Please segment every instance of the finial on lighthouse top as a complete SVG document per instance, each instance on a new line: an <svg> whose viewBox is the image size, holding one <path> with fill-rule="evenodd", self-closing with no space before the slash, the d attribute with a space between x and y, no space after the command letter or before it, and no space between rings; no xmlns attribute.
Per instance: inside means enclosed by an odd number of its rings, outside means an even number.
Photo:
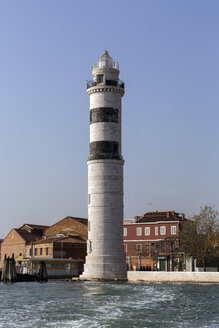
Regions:
<svg viewBox="0 0 219 328"><path fill-rule="evenodd" d="M104 53L99 60L99 66L100 68L107 67L112 68L113 66L113 61L111 57L109 55L107 50L105 50Z"/></svg>
<svg viewBox="0 0 219 328"><path fill-rule="evenodd" d="M108 52L109 51L105 50L103 55L101 57L98 62L94 63L92 68L94 69L97 68L113 68L119 70L119 64L117 62L113 61L113 60L108 53Z"/></svg>

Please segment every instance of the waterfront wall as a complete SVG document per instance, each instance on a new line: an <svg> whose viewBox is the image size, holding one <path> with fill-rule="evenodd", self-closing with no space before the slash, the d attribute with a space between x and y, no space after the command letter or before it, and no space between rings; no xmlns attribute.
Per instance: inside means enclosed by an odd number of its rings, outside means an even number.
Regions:
<svg viewBox="0 0 219 328"><path fill-rule="evenodd" d="M128 271L127 274L128 281L135 282L145 281L146 282L186 282L207 283L219 283L219 272L170 272L138 271Z"/></svg>

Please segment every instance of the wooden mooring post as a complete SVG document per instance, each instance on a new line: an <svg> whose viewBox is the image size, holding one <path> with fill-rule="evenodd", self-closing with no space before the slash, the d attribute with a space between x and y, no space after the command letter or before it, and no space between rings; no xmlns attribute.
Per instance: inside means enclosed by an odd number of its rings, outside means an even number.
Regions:
<svg viewBox="0 0 219 328"><path fill-rule="evenodd" d="M40 268L38 274L24 274L20 273L17 274L16 270L16 266L14 257L12 254L12 258L8 257L5 256L5 258L3 264L2 272L1 277L1 281L6 283L21 282L37 281L42 282L47 282L48 278L46 266L45 262L41 261L40 264Z"/></svg>
<svg viewBox="0 0 219 328"><path fill-rule="evenodd" d="M2 270L1 281L6 282L12 283L17 281L17 275L15 262L14 255L12 255L12 258L6 257L6 254L5 257Z"/></svg>
<svg viewBox="0 0 219 328"><path fill-rule="evenodd" d="M40 264L39 277L39 281L42 282L47 282L48 280L48 278L46 266L45 262L41 261Z"/></svg>

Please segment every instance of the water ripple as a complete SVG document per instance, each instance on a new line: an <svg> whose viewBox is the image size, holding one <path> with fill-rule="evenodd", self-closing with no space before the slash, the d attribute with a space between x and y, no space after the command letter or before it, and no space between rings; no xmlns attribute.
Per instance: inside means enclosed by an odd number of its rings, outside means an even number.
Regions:
<svg viewBox="0 0 219 328"><path fill-rule="evenodd" d="M125 283L64 282L53 281L46 284L32 283L19 283L11 285L0 284L0 328L19 327L50 328L65 328L70 327L80 328L84 327L95 328L131 328L135 327L142 328L167 328L182 328L186 327L193 328L219 328L219 316L218 312L219 298L219 285L183 284L157 284L141 283L137 284Z"/></svg>

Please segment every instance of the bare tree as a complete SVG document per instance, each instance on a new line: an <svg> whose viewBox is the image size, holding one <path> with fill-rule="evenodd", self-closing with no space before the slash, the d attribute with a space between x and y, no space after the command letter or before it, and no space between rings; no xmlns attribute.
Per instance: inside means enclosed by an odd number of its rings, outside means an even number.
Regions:
<svg viewBox="0 0 219 328"><path fill-rule="evenodd" d="M180 234L180 248L184 251L186 255L192 256L197 259L198 265L202 265L205 272L206 268L206 265L211 261L216 259L217 255L217 237L219 230L219 225L218 227L219 219L219 214L217 210L210 206L205 206L200 208L200 213L195 215L188 220L183 224L181 233Z"/></svg>

